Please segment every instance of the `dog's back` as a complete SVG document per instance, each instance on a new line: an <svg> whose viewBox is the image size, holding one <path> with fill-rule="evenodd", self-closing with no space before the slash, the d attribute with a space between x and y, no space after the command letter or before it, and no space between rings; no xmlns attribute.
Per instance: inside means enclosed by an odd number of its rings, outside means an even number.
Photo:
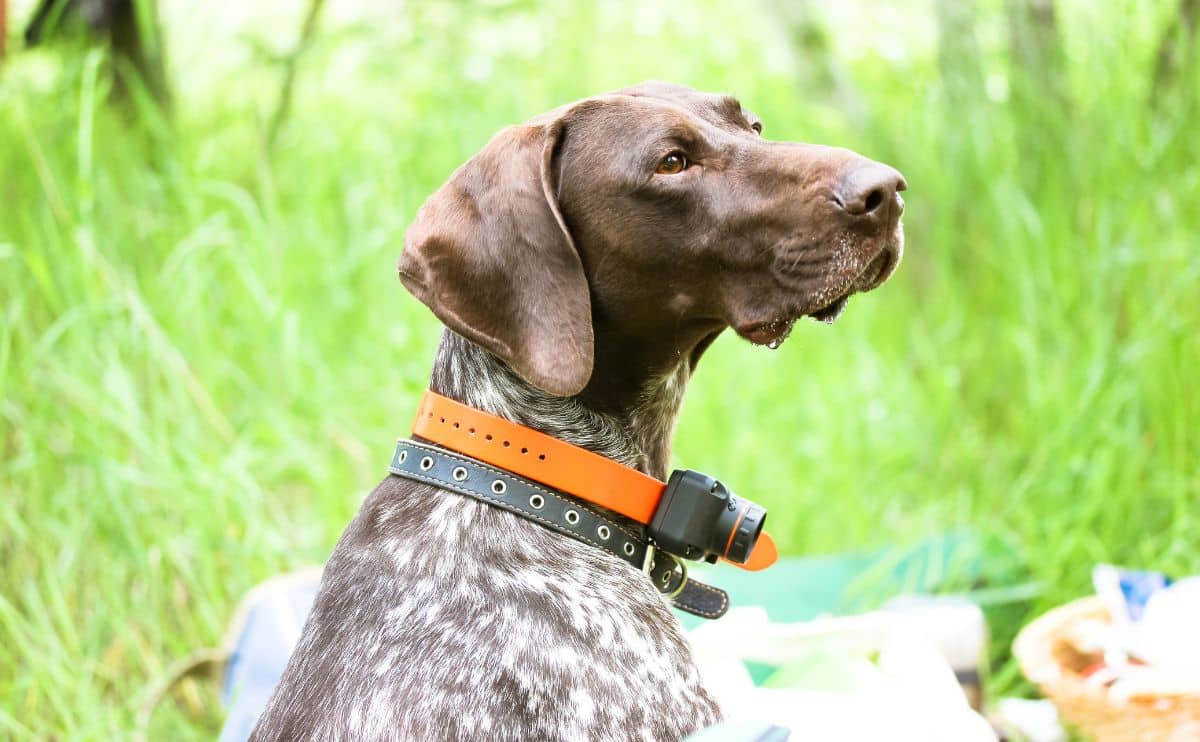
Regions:
<svg viewBox="0 0 1200 742"><path fill-rule="evenodd" d="M372 493L334 551L299 646L253 736L254 740L342 739L513 739L678 739L718 718L717 706L702 688L678 623L664 602L642 586L644 575L596 550L571 548L545 529L474 501L392 476Z"/></svg>

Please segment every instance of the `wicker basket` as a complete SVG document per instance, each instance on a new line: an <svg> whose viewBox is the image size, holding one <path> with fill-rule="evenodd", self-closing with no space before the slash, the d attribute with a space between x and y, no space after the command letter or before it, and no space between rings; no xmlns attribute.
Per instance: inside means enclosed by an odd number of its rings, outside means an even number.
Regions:
<svg viewBox="0 0 1200 742"><path fill-rule="evenodd" d="M1110 614L1098 597L1089 597L1063 605L1038 618L1019 633L1013 645L1013 651L1025 676L1039 686L1044 695L1054 703L1063 719L1097 742L1153 741L1200 742L1200 694L1162 694L1133 696L1127 700L1112 697L1107 689L1087 684L1079 672L1095 661L1095 657L1081 654L1069 639L1081 621L1111 621Z"/></svg>

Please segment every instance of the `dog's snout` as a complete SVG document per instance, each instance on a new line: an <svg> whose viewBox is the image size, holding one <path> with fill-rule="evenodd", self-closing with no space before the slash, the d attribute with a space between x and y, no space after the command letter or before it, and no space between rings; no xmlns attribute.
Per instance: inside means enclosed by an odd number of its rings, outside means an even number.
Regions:
<svg viewBox="0 0 1200 742"><path fill-rule="evenodd" d="M853 216L870 216L883 206L895 200L896 193L906 189L907 185L902 175L897 171L889 166L874 162L869 162L853 168L834 189L834 199L845 212Z"/></svg>

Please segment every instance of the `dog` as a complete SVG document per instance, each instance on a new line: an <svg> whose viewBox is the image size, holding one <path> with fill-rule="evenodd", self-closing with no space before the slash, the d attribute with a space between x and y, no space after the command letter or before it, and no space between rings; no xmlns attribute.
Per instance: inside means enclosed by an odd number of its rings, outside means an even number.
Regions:
<svg viewBox="0 0 1200 742"><path fill-rule="evenodd" d="M431 391L551 435L662 479L667 472L672 432L687 383L706 349L726 328L757 345L779 346L801 316L832 323L852 295L885 283L901 259L904 178L895 170L845 149L763 139L761 120L734 98L652 81L575 102L501 131L425 202L406 233L399 278L446 326L432 367ZM333 551L302 637L251 739L677 740L720 719L720 707L701 682L679 622L649 579L628 564L511 513L427 484L391 475L371 493Z"/></svg>

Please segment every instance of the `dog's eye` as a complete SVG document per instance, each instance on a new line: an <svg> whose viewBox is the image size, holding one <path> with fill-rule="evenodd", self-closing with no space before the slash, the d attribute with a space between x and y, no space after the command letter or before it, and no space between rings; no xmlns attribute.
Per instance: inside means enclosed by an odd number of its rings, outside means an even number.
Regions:
<svg viewBox="0 0 1200 742"><path fill-rule="evenodd" d="M670 175L677 174L684 171L688 166L687 158L681 152L674 152L664 157L657 167L656 173Z"/></svg>

